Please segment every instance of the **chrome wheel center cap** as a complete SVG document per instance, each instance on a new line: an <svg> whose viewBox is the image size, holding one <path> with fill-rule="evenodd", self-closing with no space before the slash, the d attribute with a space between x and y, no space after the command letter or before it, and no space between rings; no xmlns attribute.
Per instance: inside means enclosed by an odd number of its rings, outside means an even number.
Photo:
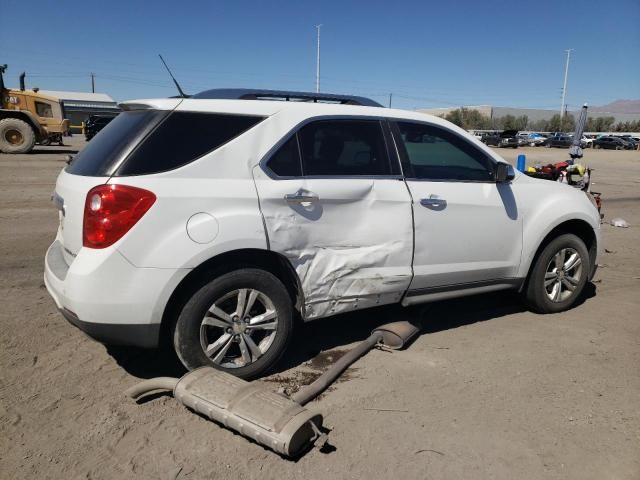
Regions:
<svg viewBox="0 0 640 480"><path fill-rule="evenodd" d="M234 322L232 327L233 331L235 334L239 334L244 332L244 327L241 323L237 322Z"/></svg>

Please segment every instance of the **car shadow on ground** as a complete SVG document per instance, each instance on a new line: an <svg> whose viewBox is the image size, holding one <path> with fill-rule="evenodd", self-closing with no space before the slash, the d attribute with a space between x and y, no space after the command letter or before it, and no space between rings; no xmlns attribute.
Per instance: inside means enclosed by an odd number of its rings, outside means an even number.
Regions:
<svg viewBox="0 0 640 480"><path fill-rule="evenodd" d="M296 327L294 339L288 352L270 373L277 374L298 366L316 357L322 352L346 346L367 338L373 329L383 324L402 320L411 322L420 328L420 335L443 331L526 311L526 307L516 292L503 291L425 304L406 308L399 305L391 305L342 314L309 323L299 323ZM171 348L167 347L155 350L108 346L107 351L124 370L140 379L161 376L181 377L186 371ZM596 295L596 286L592 283L588 283L576 305L580 305Z"/></svg>
<svg viewBox="0 0 640 480"><path fill-rule="evenodd" d="M324 351L342 347L363 340L368 337L373 329L386 323L401 321L407 321L419 327L421 335L442 331L489 320L527 310L518 297L510 292L498 292L490 294L443 301L408 307L392 305L343 314L325 319L302 324L296 333L298 340L294 342L289 353L276 368L274 373L282 372L312 359Z"/></svg>

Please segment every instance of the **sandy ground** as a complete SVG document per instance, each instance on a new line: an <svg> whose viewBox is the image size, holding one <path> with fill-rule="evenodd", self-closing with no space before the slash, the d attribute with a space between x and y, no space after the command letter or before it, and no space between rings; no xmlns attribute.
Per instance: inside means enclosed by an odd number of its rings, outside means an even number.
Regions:
<svg viewBox="0 0 640 480"><path fill-rule="evenodd" d="M270 382L290 387L315 377L335 357L366 336L374 326L390 320L408 319L423 325L423 335L406 351L390 353L376 350L358 362L332 390L310 405L325 414L332 448L315 450L292 462L186 410L169 396L158 396L139 406L123 396L123 390L141 378L183 373L173 356L165 352L107 348L86 337L59 316L42 283L43 257L57 227L57 214L49 201L57 173L64 165L64 154L74 152L84 144L75 136L70 147L41 148L29 155L0 155L0 269L1 323L0 346L0 477L10 479L45 478L128 478L179 479L310 478L638 479L640 470L640 152L587 151L585 162L596 168L595 189L603 193L606 220L620 215L632 225L627 230L603 225L606 249L597 277L581 305L563 314L540 316L525 311L515 296L503 293L411 308L387 307L315 322L300 329L294 349ZM564 159L567 151L525 148L530 162ZM499 151L512 162L517 151Z"/></svg>

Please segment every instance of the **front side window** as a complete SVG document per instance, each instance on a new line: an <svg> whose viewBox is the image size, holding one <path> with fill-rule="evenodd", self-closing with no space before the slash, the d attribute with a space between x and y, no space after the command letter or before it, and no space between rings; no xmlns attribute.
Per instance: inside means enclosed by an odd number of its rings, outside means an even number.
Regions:
<svg viewBox="0 0 640 480"><path fill-rule="evenodd" d="M412 172L406 172L406 176L418 179L441 181L494 181L493 162L486 154L467 141L451 131L431 125L407 122L397 122L399 131Z"/></svg>
<svg viewBox="0 0 640 480"><path fill-rule="evenodd" d="M53 113L51 105L46 103L36 101L35 104L36 112L39 117L48 118L53 118Z"/></svg>
<svg viewBox="0 0 640 480"><path fill-rule="evenodd" d="M298 133L302 158L302 168L305 176L370 176L391 175L390 164L382 129L380 122L376 120L322 120L307 124Z"/></svg>
<svg viewBox="0 0 640 480"><path fill-rule="evenodd" d="M291 138L280 147L271 157L267 164L267 165L272 172L281 177L298 177L302 175L300 159L297 140L297 136L294 134Z"/></svg>

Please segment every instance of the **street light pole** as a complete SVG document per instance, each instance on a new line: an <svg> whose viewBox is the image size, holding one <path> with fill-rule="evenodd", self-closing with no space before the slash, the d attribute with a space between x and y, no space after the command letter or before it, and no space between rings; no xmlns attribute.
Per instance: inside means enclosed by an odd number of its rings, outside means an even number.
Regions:
<svg viewBox="0 0 640 480"><path fill-rule="evenodd" d="M567 85L568 72L570 56L571 52L575 49L569 49L565 51L567 55L565 67L563 87L562 92L562 96L560 112L560 116L561 126L563 118L565 109L565 101Z"/></svg>
<svg viewBox="0 0 640 480"><path fill-rule="evenodd" d="M320 25L316 25L317 33L317 51L316 72L316 93L320 93L320 29L322 26L322 24L318 24Z"/></svg>

